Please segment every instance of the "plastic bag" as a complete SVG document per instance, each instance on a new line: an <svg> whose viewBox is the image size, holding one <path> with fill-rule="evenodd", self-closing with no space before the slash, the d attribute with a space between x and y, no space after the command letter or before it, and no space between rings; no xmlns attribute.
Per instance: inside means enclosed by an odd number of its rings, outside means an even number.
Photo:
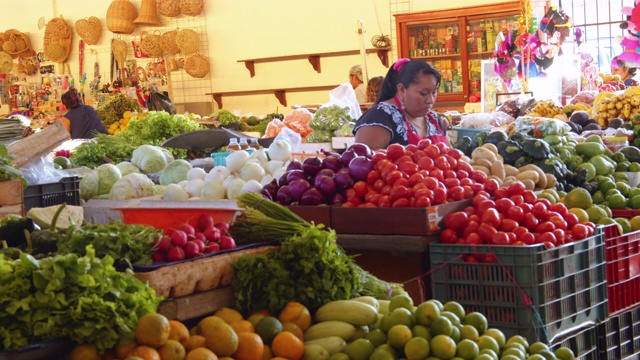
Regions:
<svg viewBox="0 0 640 360"><path fill-rule="evenodd" d="M283 127L273 141L282 140L288 142L291 146L293 152L300 152L302 141L302 136L295 131L285 126Z"/></svg>
<svg viewBox="0 0 640 360"><path fill-rule="evenodd" d="M165 111L172 115L176 113L175 107L169 97L163 94L156 91L151 91L151 92L147 101L147 108L151 111Z"/></svg>
<svg viewBox="0 0 640 360"><path fill-rule="evenodd" d="M571 130L570 126L565 122L561 120L553 118L526 116L521 116L516 119L516 131L529 132L531 133L533 137L540 138L550 135L563 135L567 133Z"/></svg>
<svg viewBox="0 0 640 360"><path fill-rule="evenodd" d="M62 178L68 177L73 175L62 169L55 169L53 165L53 153L47 154L34 161L27 164L20 169L28 185L35 185L59 182Z"/></svg>
<svg viewBox="0 0 640 360"><path fill-rule="evenodd" d="M353 120L357 120L362 114L355 92L352 86L349 82L346 82L333 89L329 93L329 103L323 105L323 106L332 105L337 105L340 107L345 107L345 106L349 108L349 114Z"/></svg>

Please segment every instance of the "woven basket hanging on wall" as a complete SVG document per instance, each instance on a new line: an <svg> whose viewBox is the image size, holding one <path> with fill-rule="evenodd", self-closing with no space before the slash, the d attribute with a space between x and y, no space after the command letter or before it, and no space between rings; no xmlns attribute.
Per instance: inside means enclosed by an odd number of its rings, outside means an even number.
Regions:
<svg viewBox="0 0 640 360"><path fill-rule="evenodd" d="M181 12L180 7L178 0L158 0L157 3L158 11L161 15L169 17L175 17L179 16Z"/></svg>
<svg viewBox="0 0 640 360"><path fill-rule="evenodd" d="M175 39L177 46L183 54L188 55L192 54L198 51L200 43L198 35L196 31L189 29L182 29L178 31Z"/></svg>
<svg viewBox="0 0 640 360"><path fill-rule="evenodd" d="M198 53L190 56L185 60L184 68L186 73L195 78L202 78L206 76L209 72L210 67L208 58Z"/></svg>
<svg viewBox="0 0 640 360"><path fill-rule="evenodd" d="M0 33L0 49L9 55L13 58L21 56L31 56L33 53L33 51L29 37L25 34L17 30L13 29L9 29L2 33Z"/></svg>
<svg viewBox="0 0 640 360"><path fill-rule="evenodd" d="M58 18L53 18L46 24L44 38L44 52L46 57L53 62L63 62L67 59L71 52L73 40L73 33L70 26L65 19L61 16Z"/></svg>
<svg viewBox="0 0 640 360"><path fill-rule="evenodd" d="M161 57L163 53L163 49L160 45L160 41L161 37L159 31L156 31L153 35L145 32L141 35L141 40L140 47L142 51L150 57Z"/></svg>
<svg viewBox="0 0 640 360"><path fill-rule="evenodd" d="M106 24L109 31L118 34L130 34L135 31L136 25L134 22L138 15L135 6L128 0L115 0L108 6L106 17Z"/></svg>
<svg viewBox="0 0 640 360"><path fill-rule="evenodd" d="M157 11L156 0L142 0L142 2L139 14L134 21L135 24L160 25L163 23L157 18Z"/></svg>
<svg viewBox="0 0 640 360"><path fill-rule="evenodd" d="M197 16L201 14L203 10L204 6L204 0L179 0L179 7L182 14L192 16Z"/></svg>
<svg viewBox="0 0 640 360"><path fill-rule="evenodd" d="M100 39L102 32L102 24L100 19L94 16L92 16L87 18L76 21L75 26L75 31L82 39L87 45L94 45L98 43Z"/></svg>
<svg viewBox="0 0 640 360"><path fill-rule="evenodd" d="M179 53L181 49L177 45L176 41L176 37L178 33L178 29L174 30L168 31L161 35L160 42L160 46L164 52L171 55L175 55Z"/></svg>

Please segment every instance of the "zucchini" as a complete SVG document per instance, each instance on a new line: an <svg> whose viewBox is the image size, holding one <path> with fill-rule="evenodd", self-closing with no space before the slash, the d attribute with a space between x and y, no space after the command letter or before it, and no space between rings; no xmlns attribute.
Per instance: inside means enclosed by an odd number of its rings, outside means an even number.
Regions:
<svg viewBox="0 0 640 360"><path fill-rule="evenodd" d="M328 352L330 356L336 353L345 352L347 347L347 344L345 340L338 336L329 336L327 337L321 338L313 340L305 340L304 344L305 346L310 345L318 345L324 348Z"/></svg>
<svg viewBox="0 0 640 360"><path fill-rule="evenodd" d="M315 313L315 317L316 321L321 322L332 320L343 321L353 325L371 325L376 323L378 316L377 310L373 306L359 301L347 300L335 300L321 306Z"/></svg>
<svg viewBox="0 0 640 360"><path fill-rule="evenodd" d="M379 309L380 305L378 301L379 300L372 296L359 296L361 297L357 297L350 300L354 301L358 301L363 302L372 306L377 310Z"/></svg>
<svg viewBox="0 0 640 360"><path fill-rule="evenodd" d="M305 340L314 340L331 336L337 336L345 340L350 340L356 333L356 327L349 323L343 321L331 320L326 321L322 321L312 325L304 332L304 336Z"/></svg>

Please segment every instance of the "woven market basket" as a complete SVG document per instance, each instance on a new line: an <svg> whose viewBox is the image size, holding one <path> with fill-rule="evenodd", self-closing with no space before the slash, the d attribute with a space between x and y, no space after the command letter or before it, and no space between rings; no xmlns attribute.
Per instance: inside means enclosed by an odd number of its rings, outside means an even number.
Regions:
<svg viewBox="0 0 640 360"><path fill-rule="evenodd" d="M158 34L152 34L144 33L141 36L140 49L150 57L161 57L163 53L163 49L160 45L160 41L161 37L157 31Z"/></svg>
<svg viewBox="0 0 640 360"><path fill-rule="evenodd" d="M112 53L114 54L114 57L118 63L119 69L124 67L128 51L127 44L124 40L120 39L113 39L111 46Z"/></svg>
<svg viewBox="0 0 640 360"><path fill-rule="evenodd" d="M178 33L178 30L172 30L162 34L159 42L160 46L164 52L171 55L175 55L179 53L181 49L177 45L176 41L176 37Z"/></svg>
<svg viewBox="0 0 640 360"><path fill-rule="evenodd" d="M135 31L136 25L134 22L138 15L135 6L128 0L115 0L108 6L106 17L106 24L109 31L118 34L130 34Z"/></svg>
<svg viewBox="0 0 640 360"><path fill-rule="evenodd" d="M206 76L209 72L210 67L208 58L198 53L196 53L185 60L184 70L191 76L195 78L202 78Z"/></svg>
<svg viewBox="0 0 640 360"><path fill-rule="evenodd" d="M192 54L197 52L200 44L198 35L196 31L189 29L182 29L178 31L175 39L177 46L183 54L188 55Z"/></svg>
<svg viewBox="0 0 640 360"><path fill-rule="evenodd" d="M29 56L33 54L33 51L29 37L25 34L17 30L13 29L9 29L3 33L2 50L13 57L13 58L21 56Z"/></svg>
<svg viewBox="0 0 640 360"><path fill-rule="evenodd" d="M0 51L0 74L4 74L8 73L12 70L14 65L12 61L12 57L4 51Z"/></svg>
<svg viewBox="0 0 640 360"><path fill-rule="evenodd" d="M139 15L137 17L134 21L135 24L162 25L161 21L157 18L157 9L156 0L142 0L142 2Z"/></svg>
<svg viewBox="0 0 640 360"><path fill-rule="evenodd" d="M70 55L72 47L73 33L67 21L60 17L51 19L47 24L45 28L44 41L44 53L48 59L54 62L64 62Z"/></svg>
<svg viewBox="0 0 640 360"><path fill-rule="evenodd" d="M94 16L92 16L87 18L76 21L75 26L75 30L78 35L83 39L86 44L90 45L94 45L98 43L100 39L102 32L102 25L101 20Z"/></svg>
<svg viewBox="0 0 640 360"><path fill-rule="evenodd" d="M158 0L157 3L158 11L161 15L169 17L175 17L179 16L181 12L178 0Z"/></svg>
<svg viewBox="0 0 640 360"><path fill-rule="evenodd" d="M191 16L195 16L200 15L203 10L204 4L204 0L179 0L179 6L180 10L183 14Z"/></svg>

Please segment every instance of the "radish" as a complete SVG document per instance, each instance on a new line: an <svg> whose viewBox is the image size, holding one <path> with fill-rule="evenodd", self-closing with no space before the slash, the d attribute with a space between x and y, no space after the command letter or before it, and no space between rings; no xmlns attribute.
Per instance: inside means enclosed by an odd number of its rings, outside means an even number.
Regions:
<svg viewBox="0 0 640 360"><path fill-rule="evenodd" d="M177 247L182 247L186 244L188 240L187 235L184 231L180 230L175 230L171 235L171 242Z"/></svg>
<svg viewBox="0 0 640 360"><path fill-rule="evenodd" d="M156 251L152 253L152 258L153 262L164 262L165 260L165 253Z"/></svg>
<svg viewBox="0 0 640 360"><path fill-rule="evenodd" d="M164 252L168 251L172 244L171 237L167 235L165 235L160 238L156 240L156 242L155 246L157 251L160 252Z"/></svg>
<svg viewBox="0 0 640 360"><path fill-rule="evenodd" d="M204 253L206 253L207 254L216 252L220 250L220 246L219 244L214 242L211 242L205 246Z"/></svg>
<svg viewBox="0 0 640 360"><path fill-rule="evenodd" d="M170 262L179 261L184 260L185 256L185 254L184 250L180 247L174 247L170 249L169 250L166 255L166 260Z"/></svg>
<svg viewBox="0 0 640 360"><path fill-rule="evenodd" d="M186 233L187 236L193 236L195 233L195 228L191 225L187 223L182 223L184 224L181 224L176 227L176 230L180 230Z"/></svg>
<svg viewBox="0 0 640 360"><path fill-rule="evenodd" d="M187 259L194 258L200 255L200 249L199 245L194 242L196 241L190 241L185 244L184 249L184 254Z"/></svg>
<svg viewBox="0 0 640 360"><path fill-rule="evenodd" d="M211 215L205 214L201 214L199 218L198 219L198 227L201 231L205 232L203 231L210 226L213 226L215 222L213 217Z"/></svg>
<svg viewBox="0 0 640 360"><path fill-rule="evenodd" d="M222 236L220 239L220 248L221 250L234 249L236 246L235 242L233 238L229 236Z"/></svg>
<svg viewBox="0 0 640 360"><path fill-rule="evenodd" d="M220 240L221 235L222 235L220 230L214 226L210 226L204 230L204 234L206 238L209 242L219 242Z"/></svg>

